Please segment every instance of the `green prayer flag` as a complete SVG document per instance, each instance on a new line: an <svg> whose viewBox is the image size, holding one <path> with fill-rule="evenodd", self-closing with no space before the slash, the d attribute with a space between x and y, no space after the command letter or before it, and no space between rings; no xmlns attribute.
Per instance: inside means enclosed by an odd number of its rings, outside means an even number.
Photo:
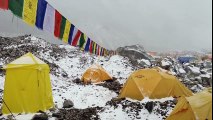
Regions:
<svg viewBox="0 0 213 120"><path fill-rule="evenodd" d="M12 12L12 13L21 18L22 18L23 10L23 8L24 0L9 0L9 8Z"/></svg>
<svg viewBox="0 0 213 120"><path fill-rule="evenodd" d="M84 33L82 33L80 38L79 45L80 48L83 48L86 40L85 41L85 37Z"/></svg>
<svg viewBox="0 0 213 120"><path fill-rule="evenodd" d="M59 37L62 41L64 33L66 24L66 19L63 15L62 18L60 29L60 37Z"/></svg>

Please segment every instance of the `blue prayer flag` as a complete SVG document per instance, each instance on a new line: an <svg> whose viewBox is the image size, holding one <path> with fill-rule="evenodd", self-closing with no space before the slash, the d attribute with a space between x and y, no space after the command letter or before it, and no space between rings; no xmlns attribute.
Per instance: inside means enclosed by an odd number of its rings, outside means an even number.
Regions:
<svg viewBox="0 0 213 120"><path fill-rule="evenodd" d="M42 29L43 29L44 18L45 16L47 4L46 0L38 0L37 11L36 24L37 28Z"/></svg>

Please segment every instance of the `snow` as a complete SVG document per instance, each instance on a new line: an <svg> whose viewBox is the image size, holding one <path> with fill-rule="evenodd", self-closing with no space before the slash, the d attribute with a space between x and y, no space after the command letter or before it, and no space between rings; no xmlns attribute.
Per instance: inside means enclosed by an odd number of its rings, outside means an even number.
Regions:
<svg viewBox="0 0 213 120"><path fill-rule="evenodd" d="M152 101L154 102L159 101L159 102L163 102L171 100L175 100L174 99L173 97L169 97L160 99L150 99L146 97L147 98L145 98L140 102L144 103ZM128 100L133 101L135 100L128 99Z"/></svg>
<svg viewBox="0 0 213 120"><path fill-rule="evenodd" d="M210 74L204 74L200 75L200 77L205 78L211 78Z"/></svg>
<svg viewBox="0 0 213 120"><path fill-rule="evenodd" d="M4 84L5 78L1 76L0 77L0 89L4 90L2 89L4 89Z"/></svg>
<svg viewBox="0 0 213 120"><path fill-rule="evenodd" d="M194 73L196 74L200 74L200 68L196 67L192 66L194 67L189 66L190 70Z"/></svg>
<svg viewBox="0 0 213 120"><path fill-rule="evenodd" d="M110 101L112 98L117 96L117 94L103 87L94 85L85 85L87 86L81 85L77 85L68 81L58 81L55 76L51 76L53 87L53 93L55 104L60 108L64 107L63 106L63 103L65 99L69 99L74 102L74 107L80 109L84 109L90 107L95 107L99 106L100 107L104 107L107 101Z"/></svg>
<svg viewBox="0 0 213 120"><path fill-rule="evenodd" d="M118 79L121 84L125 83L125 82L131 73L133 72L132 67L131 68L128 64L130 63L128 62L127 61L124 57L123 57L116 55L117 56L112 56L108 62L104 63L103 67L113 76L117 78L121 78L122 79Z"/></svg>
<svg viewBox="0 0 213 120"><path fill-rule="evenodd" d="M113 107L109 107L109 106L106 108L104 112L100 113L99 114L101 120L130 120L132 119L128 117L128 116L123 110L121 105L119 105L119 107L115 109Z"/></svg>
<svg viewBox="0 0 213 120"><path fill-rule="evenodd" d="M124 110L123 110L121 105L120 104L118 108L116 108L108 106L107 107L104 111L105 112L99 113L101 119L104 120L131 120L136 118L132 118L131 114L128 115ZM157 115L152 113L150 114L146 109L142 109L139 113L139 116L136 117L140 119L157 120L161 120L163 119L162 116ZM140 101L134 100L128 98L126 99L132 102L135 102L146 103L151 101L156 102L156 101L163 102L170 100L172 100L175 98L169 97L168 98L158 99L154 99L154 100L147 98L143 99L145 100ZM171 112L173 110L169 110L171 114Z"/></svg>
<svg viewBox="0 0 213 120"><path fill-rule="evenodd" d="M101 120L130 120L137 119L129 115L125 112L123 110L121 105L119 105L119 107L115 109L112 107L107 107L107 108L103 113L99 113ZM142 110L139 112L139 116L136 117L139 119L143 119L154 120L152 119L158 120L162 120L162 117L154 114L152 112L151 114L146 110Z"/></svg>
<svg viewBox="0 0 213 120"><path fill-rule="evenodd" d="M186 74L186 72L183 68L179 68L179 72L182 74Z"/></svg>
<svg viewBox="0 0 213 120"><path fill-rule="evenodd" d="M151 66L151 62L150 61L145 59L142 59L137 61L139 62L137 63L141 63L142 62L149 66Z"/></svg>
<svg viewBox="0 0 213 120"><path fill-rule="evenodd" d="M161 61L162 66L169 66L171 64L169 62L162 60L164 61Z"/></svg>

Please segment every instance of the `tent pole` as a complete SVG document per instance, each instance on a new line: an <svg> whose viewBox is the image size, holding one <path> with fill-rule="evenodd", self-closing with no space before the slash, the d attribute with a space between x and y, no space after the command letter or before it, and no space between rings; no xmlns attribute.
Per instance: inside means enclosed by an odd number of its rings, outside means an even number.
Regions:
<svg viewBox="0 0 213 120"><path fill-rule="evenodd" d="M11 114L14 119L16 120L15 116L13 114L7 105L5 101L1 98L3 102Z"/></svg>

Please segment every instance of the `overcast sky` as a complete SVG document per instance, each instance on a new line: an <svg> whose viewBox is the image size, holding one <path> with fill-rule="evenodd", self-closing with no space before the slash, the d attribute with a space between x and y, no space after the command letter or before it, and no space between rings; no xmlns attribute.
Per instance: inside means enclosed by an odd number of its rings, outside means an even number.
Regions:
<svg viewBox="0 0 213 120"><path fill-rule="evenodd" d="M46 0L57 9L76 26L99 44L110 49L114 49L121 46L137 44L143 45L147 50L156 51L181 50L191 50L212 49L212 0ZM50 40L54 37L48 37L51 35L45 35L48 33L41 32L26 25L20 20L14 19L12 24L12 16L10 12L4 12L0 11L0 32L3 33L32 33Z"/></svg>

